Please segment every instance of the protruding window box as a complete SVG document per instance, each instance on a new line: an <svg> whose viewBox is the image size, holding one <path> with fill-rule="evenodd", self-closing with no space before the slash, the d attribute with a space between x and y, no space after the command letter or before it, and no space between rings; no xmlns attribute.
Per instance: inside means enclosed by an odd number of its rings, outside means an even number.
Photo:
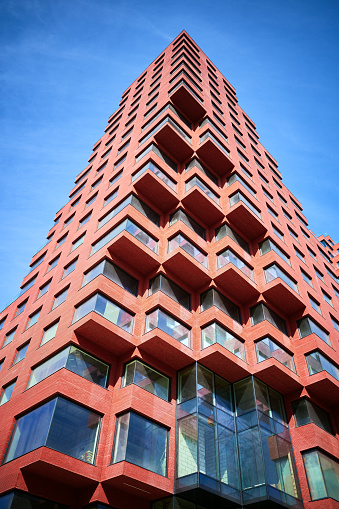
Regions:
<svg viewBox="0 0 339 509"><path fill-rule="evenodd" d="M141 493L143 500L151 501L164 498L168 493L173 491L173 482L172 478L164 477L126 461L121 461L121 462L104 467L101 476L101 482L104 487L108 487L111 489L116 489L129 495L135 495L136 492Z"/></svg>
<svg viewBox="0 0 339 509"><path fill-rule="evenodd" d="M186 117L194 123L201 119L205 115L206 111L203 105L202 98L200 98L196 91L193 91L189 85L182 79L179 84L178 82L170 92L169 95L174 105L178 107L183 113Z"/></svg>
<svg viewBox="0 0 339 509"><path fill-rule="evenodd" d="M169 177L156 165L151 160L133 174L132 179L132 183L135 189L141 193L156 205L163 211L167 211L175 207L179 201L176 191L177 191L177 183Z"/></svg>
<svg viewBox="0 0 339 509"><path fill-rule="evenodd" d="M251 300L255 298L259 295L259 291L254 281L253 270L236 255L229 249L227 249L217 256L218 264L218 270L215 278L214 279L216 283L226 290L229 295L234 297L239 302L243 303Z"/></svg>
<svg viewBox="0 0 339 509"><path fill-rule="evenodd" d="M260 211L254 207L242 192L238 191L230 197L230 208L226 214L227 219L232 223L251 240L252 240L265 233L267 229L261 218Z"/></svg>
<svg viewBox="0 0 339 509"><path fill-rule="evenodd" d="M262 292L266 300L273 303L277 308L282 310L285 314L290 315L306 307L298 292L297 286L292 279L275 264L274 264L264 270L267 283Z"/></svg>
<svg viewBox="0 0 339 509"><path fill-rule="evenodd" d="M198 157L202 159L214 172L220 176L227 174L234 168L234 164L232 161L228 150L218 141L214 135L207 130L200 138L200 142L199 146L196 151Z"/></svg>
<svg viewBox="0 0 339 509"><path fill-rule="evenodd" d="M134 315L116 304L99 293L97 293L76 307L73 319L73 329L76 335L80 335L99 345L100 347L117 355L122 355L131 349L135 344L134 337L132 336Z"/></svg>
<svg viewBox="0 0 339 509"><path fill-rule="evenodd" d="M165 312L161 308L157 308L146 316L146 321L145 334L142 336L139 348L152 355L157 351L157 358L176 369L179 369L191 362L192 358L192 352L190 348L190 329L174 318Z"/></svg>
<svg viewBox="0 0 339 509"><path fill-rule="evenodd" d="M201 328L201 346L200 363L216 373L223 373L227 362L227 374L228 380L232 383L241 379L248 375L248 366L246 362L244 343L226 329L215 322Z"/></svg>
<svg viewBox="0 0 339 509"><path fill-rule="evenodd" d="M182 162L188 159L193 155L193 151L190 139L182 129L178 127L176 123L172 119L168 117L167 120L163 124L160 129L158 129L154 135L154 139L166 150L178 160L176 161Z"/></svg>
<svg viewBox="0 0 339 509"><path fill-rule="evenodd" d="M334 363L330 361L318 350L305 355L306 362L308 369L309 375L304 383L307 390L310 394L315 396L329 405L333 405L333 401L337 401L339 397L339 368Z"/></svg>
<svg viewBox="0 0 339 509"><path fill-rule="evenodd" d="M105 245L112 255L119 258L133 267L137 268L140 273L145 274L153 270L160 265L157 254L158 242L134 222L127 218L104 236L104 237L93 245L91 253L92 255Z"/></svg>
<svg viewBox="0 0 339 509"><path fill-rule="evenodd" d="M293 356L269 337L264 338L255 342L255 346L257 355L257 363L254 374L264 382L271 386L273 386L281 393L286 394L295 390L300 389L302 385L299 378L296 373Z"/></svg>
<svg viewBox="0 0 339 509"><path fill-rule="evenodd" d="M177 234L176 236L169 240L169 252L163 263L164 268L170 271L189 286L190 288L197 289L208 283L211 279L211 278L207 269L207 256L197 248L181 234Z"/></svg>
<svg viewBox="0 0 339 509"><path fill-rule="evenodd" d="M210 226L221 220L225 216L220 207L220 198L206 186L202 180L196 176L195 176L187 181L185 186L186 192L182 200L183 205L189 209L207 225Z"/></svg>

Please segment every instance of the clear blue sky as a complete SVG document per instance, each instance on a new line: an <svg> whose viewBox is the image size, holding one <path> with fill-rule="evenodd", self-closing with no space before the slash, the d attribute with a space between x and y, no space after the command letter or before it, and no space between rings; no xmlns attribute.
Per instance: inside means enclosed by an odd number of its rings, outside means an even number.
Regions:
<svg viewBox="0 0 339 509"><path fill-rule="evenodd" d="M0 3L1 114L0 235L0 311L16 294L33 255L40 247L53 223L54 215L65 203L75 177L85 166L94 142L101 137L109 115L117 108L122 92L184 28L237 90L240 105L255 122L263 144L277 160L285 183L302 203L311 228L318 235L326 232L339 242L339 225L337 209L339 194L338 171L338 143L339 107L338 102L339 2L330 0L245 0L187 1L59 0L7 0Z"/></svg>

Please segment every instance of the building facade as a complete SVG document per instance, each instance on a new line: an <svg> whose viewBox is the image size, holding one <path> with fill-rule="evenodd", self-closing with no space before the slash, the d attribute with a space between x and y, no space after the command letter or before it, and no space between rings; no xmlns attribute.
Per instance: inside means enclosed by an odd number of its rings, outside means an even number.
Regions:
<svg viewBox="0 0 339 509"><path fill-rule="evenodd" d="M66 204L57 213L45 244L33 257L19 296L0 315L0 413L2 430L0 444L0 508L78 509L83 508L197 509L253 507L310 509L339 508L339 367L339 313L338 248L328 236L317 239L309 229L301 204L284 185L276 160L260 143L255 124L240 107L233 87L185 31L181 33L125 92L70 193Z"/></svg>

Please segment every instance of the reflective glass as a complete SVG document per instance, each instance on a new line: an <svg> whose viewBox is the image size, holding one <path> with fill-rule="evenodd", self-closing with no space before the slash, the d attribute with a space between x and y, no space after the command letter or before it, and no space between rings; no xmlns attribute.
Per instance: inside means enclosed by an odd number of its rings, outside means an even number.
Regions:
<svg viewBox="0 0 339 509"><path fill-rule="evenodd" d="M122 386L124 387L133 383L166 401L169 401L169 378L138 360L134 360L126 365Z"/></svg>
<svg viewBox="0 0 339 509"><path fill-rule="evenodd" d="M57 322L45 329L43 335L40 346L41 346L49 341L54 338L56 333L59 322Z"/></svg>
<svg viewBox="0 0 339 509"><path fill-rule="evenodd" d="M318 373L322 371L326 371L327 372L339 381L339 368L332 363L328 360L320 353L320 352L316 351L305 356L309 371L309 374L312 375Z"/></svg>
<svg viewBox="0 0 339 509"><path fill-rule="evenodd" d="M319 337L329 345L331 346L331 342L328 334L322 329L309 317L305 317L300 320L297 323L301 339L313 333L317 335Z"/></svg>
<svg viewBox="0 0 339 509"><path fill-rule="evenodd" d="M158 328L176 340L189 347L190 345L190 330L181 323L160 309L159 308L146 315L146 326L145 331L146 333L156 328Z"/></svg>
<svg viewBox="0 0 339 509"><path fill-rule="evenodd" d="M117 423L112 463L116 463L122 461L126 461L156 473L163 476L167 476L167 440L168 432L166 428L137 414L130 412L117 418Z"/></svg>
<svg viewBox="0 0 339 509"><path fill-rule="evenodd" d="M102 274L109 279L118 285L131 293L136 296L138 292L138 281L130 275L108 260L103 260L84 275L82 286L86 285L96 277Z"/></svg>
<svg viewBox="0 0 339 509"><path fill-rule="evenodd" d="M204 193L219 205L220 203L220 198L203 183L201 179L200 180L197 176L193 176L190 180L186 182L185 187L186 192L195 186L199 187Z"/></svg>
<svg viewBox="0 0 339 509"><path fill-rule="evenodd" d="M15 383L15 381L5 387L3 387L2 392L0 396L0 406L1 406L10 400L14 389Z"/></svg>
<svg viewBox="0 0 339 509"><path fill-rule="evenodd" d="M234 265L243 273L253 281L254 281L254 277L252 268L250 267L244 262L230 249L227 249L221 253L217 256L218 264L218 268L221 268L230 263Z"/></svg>
<svg viewBox="0 0 339 509"><path fill-rule="evenodd" d="M176 249L180 247L183 250L194 258L200 263L207 268L207 256L197 248L181 234L179 234L169 240L168 245L168 251L169 253Z"/></svg>
<svg viewBox="0 0 339 509"><path fill-rule="evenodd" d="M249 253L249 249L248 245L236 232L231 229L231 227L226 224L223 225L216 229L215 233L216 237L216 241L218 241L225 237L225 236L229 236L232 240L248 253Z"/></svg>
<svg viewBox="0 0 339 509"><path fill-rule="evenodd" d="M309 485L311 497L312 500L316 500L330 497L339 502L339 463L335 460L321 452L316 450L314 450L309 452L303 453L303 457Z"/></svg>
<svg viewBox="0 0 339 509"><path fill-rule="evenodd" d="M236 193L230 197L230 205L231 207L240 201L241 201L256 215L260 218L261 218L261 215L259 211L248 201L246 197L239 192Z"/></svg>
<svg viewBox="0 0 339 509"><path fill-rule="evenodd" d="M132 182L148 170L149 170L153 173L168 186L174 191L176 191L176 183L171 179L161 170L151 161L150 161L145 165L137 172L132 176Z"/></svg>
<svg viewBox="0 0 339 509"><path fill-rule="evenodd" d="M312 402L305 398L293 402L292 405L294 415L297 427L305 425L311 423L313 423L330 433L333 434L333 430L331 424L329 416L325 411Z"/></svg>
<svg viewBox="0 0 339 509"><path fill-rule="evenodd" d="M94 311L101 315L116 325L131 333L133 325L133 316L125 310L114 303L102 295L100 294L96 294L76 308L73 319L73 323L79 320L92 311Z"/></svg>
<svg viewBox="0 0 339 509"><path fill-rule="evenodd" d="M255 343L256 347L257 357L258 363L272 357L280 362L294 372L296 373L293 358L294 357L281 347L268 337L267 337Z"/></svg>
<svg viewBox="0 0 339 509"><path fill-rule="evenodd" d="M208 309L213 306L218 307L222 311L233 319L240 323L240 311L238 307L232 302L223 295L216 290L212 288L201 294L200 298L201 300L201 311L204 311Z"/></svg>
<svg viewBox="0 0 339 509"><path fill-rule="evenodd" d="M244 343L234 336L228 331L217 323L213 321L213 323L202 329L202 349L203 349L213 344L218 343L232 353L241 359L245 361L245 354Z"/></svg>

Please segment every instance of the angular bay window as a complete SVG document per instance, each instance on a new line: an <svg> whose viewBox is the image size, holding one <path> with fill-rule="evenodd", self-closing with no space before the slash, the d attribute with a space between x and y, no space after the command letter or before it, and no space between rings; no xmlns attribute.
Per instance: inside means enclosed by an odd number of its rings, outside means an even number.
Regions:
<svg viewBox="0 0 339 509"><path fill-rule="evenodd" d="M133 322L133 315L110 300L99 293L97 293L77 307L75 311L72 323L74 323L82 318L89 313L93 311L99 314L119 327L132 334Z"/></svg>
<svg viewBox="0 0 339 509"><path fill-rule="evenodd" d="M314 333L330 346L332 346L330 341L329 334L326 332L320 327L309 317L305 317L300 320L297 323L299 331L300 337L303 338Z"/></svg>
<svg viewBox="0 0 339 509"><path fill-rule="evenodd" d="M181 221L198 235L203 239L205 240L205 230L195 221L181 209L178 209L177 211L173 213L170 217L170 225L174 225L177 221Z"/></svg>
<svg viewBox="0 0 339 509"><path fill-rule="evenodd" d="M127 206L130 205L140 212L148 219L153 222L157 226L159 226L160 216L138 198L135 195L131 194L118 205L110 212L101 219L99 220L98 225L98 229L105 225L109 221L114 217Z"/></svg>
<svg viewBox="0 0 339 509"><path fill-rule="evenodd" d="M318 426L329 433L333 435L334 434L329 415L321 408L314 403L305 398L292 402L293 413L297 427L312 423Z"/></svg>
<svg viewBox="0 0 339 509"><path fill-rule="evenodd" d="M200 298L201 302L201 311L204 311L214 306L218 308L230 317L240 323L240 309L232 302L223 295L213 288L212 288L201 294Z"/></svg>
<svg viewBox="0 0 339 509"><path fill-rule="evenodd" d="M184 236L181 234L179 234L168 240L168 251L169 253L173 251L178 248L182 249L187 253L194 258L200 263L207 268L207 256L201 251Z"/></svg>
<svg viewBox="0 0 339 509"><path fill-rule="evenodd" d="M190 347L190 329L159 308L146 315L146 324L145 333L146 333L156 328L158 328L170 336L174 339L187 346Z"/></svg>
<svg viewBox="0 0 339 509"><path fill-rule="evenodd" d="M285 283L297 293L299 293L297 285L277 264L273 263L273 264L266 268L264 270L266 282L268 283L278 278L285 282Z"/></svg>
<svg viewBox="0 0 339 509"><path fill-rule="evenodd" d="M203 328L202 329L202 349L206 348L211 345L217 343L219 344L235 355L241 359L245 361L245 352L244 343L237 338L227 330L216 322L214 322L209 325Z"/></svg>
<svg viewBox="0 0 339 509"><path fill-rule="evenodd" d="M152 279L149 284L149 295L152 295L158 291L161 291L174 300L179 304L190 310L190 294L181 288L176 284L162 274L160 274Z"/></svg>
<svg viewBox="0 0 339 509"><path fill-rule="evenodd" d="M4 464L40 447L44 446L85 462L94 464L99 434L101 418L98 414L87 409L62 397L57 397L28 413L16 420L9 444L4 459Z"/></svg>
<svg viewBox="0 0 339 509"><path fill-rule="evenodd" d="M292 371L296 372L294 363L293 356L290 354L283 348L277 344L271 339L268 337L266 337L261 340L255 343L258 363L259 363L269 358L274 358Z"/></svg>
<svg viewBox="0 0 339 509"><path fill-rule="evenodd" d="M238 245L245 251L249 254L249 249L248 245L229 225L225 224L215 230L216 241L220 240L226 236L228 236Z"/></svg>
<svg viewBox="0 0 339 509"><path fill-rule="evenodd" d="M126 272L111 262L109 260L105 259L88 271L84 276L82 286L84 286L98 276L102 274L103 275L118 285L134 295L137 296L138 290L138 280L134 278Z"/></svg>
<svg viewBox="0 0 339 509"><path fill-rule="evenodd" d="M132 176L132 182L148 170L149 170L157 176L164 183L174 191L176 191L176 183L171 179L151 161L147 163L139 170Z"/></svg>
<svg viewBox="0 0 339 509"><path fill-rule="evenodd" d="M0 508L7 509L17 509L21 508L28 509L68 509L68 506L53 501L47 500L43 498L34 496L26 492L15 490L11 492L4 495L0 496Z"/></svg>
<svg viewBox="0 0 339 509"><path fill-rule="evenodd" d="M106 387L108 378L109 365L103 362L80 349L72 345L58 353L33 369L28 383L27 388L32 387L52 374L63 368L77 374L83 378L103 387Z"/></svg>
<svg viewBox="0 0 339 509"><path fill-rule="evenodd" d="M271 310L263 303L260 303L250 309L252 324L255 325L262 322L262 321L266 320L281 331L282 333L287 334L286 330L286 326L284 320L277 315L276 313Z"/></svg>
<svg viewBox="0 0 339 509"><path fill-rule="evenodd" d="M339 381L339 368L330 361L325 357L318 351L316 351L306 355L305 356L308 367L309 373L311 375L324 371L325 371L331 375L337 380Z"/></svg>
<svg viewBox="0 0 339 509"><path fill-rule="evenodd" d="M270 239L265 239L264 241L259 244L260 252L261 256L262 256L272 250L280 256L287 264L291 265L290 259L274 242Z"/></svg>
<svg viewBox="0 0 339 509"><path fill-rule="evenodd" d="M259 210L251 204L249 200L241 193L238 191L230 197L230 207L234 206L237 203L241 201L242 202L257 216L261 219L261 215Z"/></svg>
<svg viewBox="0 0 339 509"><path fill-rule="evenodd" d="M220 199L200 178L195 175L190 180L186 182L185 187L185 192L189 191L192 187L196 186L200 188L203 192L215 202L219 205L220 205Z"/></svg>
<svg viewBox="0 0 339 509"><path fill-rule="evenodd" d="M237 267L239 270L253 281L254 281L253 269L244 262L230 249L227 249L221 253L217 257L218 265L218 269L221 268L230 263Z"/></svg>
<svg viewBox="0 0 339 509"><path fill-rule="evenodd" d="M158 242L145 231L129 219L126 219L119 224L93 245L91 251L91 255L95 254L101 248L111 241L122 232L125 231L131 235L152 251L156 253L157 251Z"/></svg>
<svg viewBox="0 0 339 509"><path fill-rule="evenodd" d="M327 498L331 498L339 502L339 463L334 459L318 450L314 450L302 453L311 497L311 500L317 500ZM324 507L326 507L326 502L324 502Z"/></svg>
<svg viewBox="0 0 339 509"><path fill-rule="evenodd" d="M122 383L122 387L125 387L131 384L137 385L147 391L167 401L169 400L169 392L170 382L169 378L137 359L126 364Z"/></svg>
<svg viewBox="0 0 339 509"><path fill-rule="evenodd" d="M164 427L133 412L129 412L118 417L117 422L113 452L112 463L117 463L121 461L126 461L133 464L162 476L167 476L168 430Z"/></svg>

